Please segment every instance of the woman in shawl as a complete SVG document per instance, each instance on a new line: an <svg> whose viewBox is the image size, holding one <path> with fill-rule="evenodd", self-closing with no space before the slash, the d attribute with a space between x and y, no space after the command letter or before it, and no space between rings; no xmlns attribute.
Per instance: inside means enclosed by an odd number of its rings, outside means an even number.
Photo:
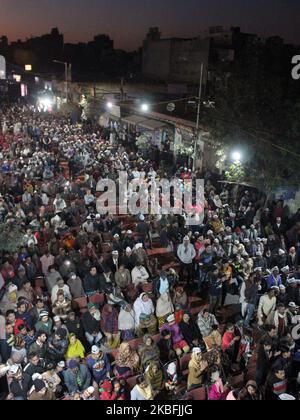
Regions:
<svg viewBox="0 0 300 420"><path fill-rule="evenodd" d="M208 368L208 364L207 361L203 360L202 355L201 349L199 348L194 348L193 351L192 357L189 363L188 387L188 389L202 385L204 380L204 374L207 368Z"/></svg>
<svg viewBox="0 0 300 420"><path fill-rule="evenodd" d="M69 337L69 344L68 349L66 354L66 358L67 360L74 359L84 359L85 353L85 349L80 340L78 339L77 338L75 334L70 334Z"/></svg>
<svg viewBox="0 0 300 420"><path fill-rule="evenodd" d="M135 314L133 309L131 305L126 303L121 306L121 308L119 313L118 322L118 327L121 334L121 337L122 341L129 341L135 338Z"/></svg>
<svg viewBox="0 0 300 420"><path fill-rule="evenodd" d="M129 343L124 342L120 346L118 353L116 357L115 366L115 373L117 378L122 377L127 378L134 375L138 371L140 363L140 358L136 351L133 351Z"/></svg>
<svg viewBox="0 0 300 420"><path fill-rule="evenodd" d="M156 310L156 315L158 319L159 327L159 328L163 325L165 324L167 318L170 314L174 313L174 308L169 293L164 293L162 294L161 294L157 301Z"/></svg>
<svg viewBox="0 0 300 420"><path fill-rule="evenodd" d="M204 343L203 340L202 335L198 326L192 319L191 314L187 311L186 311L183 316L182 322L179 325L182 334L184 339L188 344L190 348L197 347L201 347L204 349L206 348Z"/></svg>
<svg viewBox="0 0 300 420"><path fill-rule="evenodd" d="M151 387L155 396L157 395L164 390L164 388L165 384L163 371L158 362L152 362L148 367L147 371L146 369L145 377L148 383Z"/></svg>
<svg viewBox="0 0 300 420"><path fill-rule="evenodd" d="M144 376L141 376L137 378L137 385L132 389L131 394L131 400L142 401L149 401L154 399L154 397L153 392L151 387L146 381Z"/></svg>
<svg viewBox="0 0 300 420"><path fill-rule="evenodd" d="M223 382L221 378L219 369L216 365L212 370L211 378L212 386L210 389L209 394L209 398L207 399L214 401L226 400L227 396L228 396L229 390L228 386L223 384Z"/></svg>
<svg viewBox="0 0 300 420"><path fill-rule="evenodd" d="M187 295L182 286L178 286L175 291L175 294L173 300L174 305L177 306L177 305L181 307L181 309L187 309L188 305L188 299Z"/></svg>
<svg viewBox="0 0 300 420"><path fill-rule="evenodd" d="M101 325L102 329L107 339L107 344L111 349L115 349L119 347L120 341L120 335L118 327L118 312L116 308L110 305L106 304L102 310L101 319Z"/></svg>
<svg viewBox="0 0 300 420"><path fill-rule="evenodd" d="M135 325L138 336L143 336L146 332L153 336L157 330L157 320L154 314L155 313L155 309L152 301L149 297L147 293L142 293L136 300L134 304L135 320Z"/></svg>
<svg viewBox="0 0 300 420"><path fill-rule="evenodd" d="M154 342L150 335L145 335L143 339L143 343L140 345L138 349L138 353L140 357L142 367L145 369L148 367L151 362L158 362L160 358L160 352L158 347Z"/></svg>

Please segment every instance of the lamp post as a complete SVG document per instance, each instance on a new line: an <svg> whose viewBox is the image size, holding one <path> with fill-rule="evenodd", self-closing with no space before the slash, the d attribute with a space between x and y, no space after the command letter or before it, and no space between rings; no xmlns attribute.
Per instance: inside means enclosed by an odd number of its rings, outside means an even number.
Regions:
<svg viewBox="0 0 300 420"><path fill-rule="evenodd" d="M68 103L69 89L68 83L69 81L69 65L70 67L70 72L71 70L71 64L67 63L69 62L64 62L57 60L53 60L54 64L55 63L61 64L65 66L65 80L66 98L66 103Z"/></svg>
<svg viewBox="0 0 300 420"><path fill-rule="evenodd" d="M194 152L193 167L193 171L195 171L196 165L197 148L200 134L199 130L200 120L201 105L202 97L202 89L203 79L204 67L204 63L202 62L201 61L200 74L199 88L198 101L197 113L196 128L196 138L194 146Z"/></svg>

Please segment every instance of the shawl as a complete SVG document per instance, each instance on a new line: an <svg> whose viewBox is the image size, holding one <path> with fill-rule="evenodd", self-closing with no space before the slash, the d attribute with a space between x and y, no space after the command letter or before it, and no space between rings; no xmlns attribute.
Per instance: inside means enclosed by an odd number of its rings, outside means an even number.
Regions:
<svg viewBox="0 0 300 420"><path fill-rule="evenodd" d="M85 349L80 340L78 338L75 343L76 344L69 344L68 349L66 355L66 359L74 359L78 358L83 359L85 354ZM70 333L69 338L70 339L76 335Z"/></svg>
<svg viewBox="0 0 300 420"><path fill-rule="evenodd" d="M149 335L145 335L143 341L145 342L139 346L138 352L140 356L142 365L145 366L154 361L159 361L160 353L158 346L152 341L152 343L149 347L146 343L149 337L150 338L152 337Z"/></svg>
<svg viewBox="0 0 300 420"><path fill-rule="evenodd" d="M157 363L153 362L149 365L147 372L146 373L146 378L148 382L148 383L154 391L161 390L163 389L164 385L163 376L163 372L162 370ZM158 366L159 368L158 372L156 373L153 372L153 368L154 366Z"/></svg>
<svg viewBox="0 0 300 420"><path fill-rule="evenodd" d="M140 318L141 314L144 314L149 316L153 314L154 312L154 307L153 303L151 299L149 299L147 303L142 300L146 293L142 293L136 300L134 304L135 318L135 322L138 327L140 323Z"/></svg>
<svg viewBox="0 0 300 420"><path fill-rule="evenodd" d="M159 298L157 301L156 312L156 316L159 317L163 317L167 315L175 313L174 312L174 308L169 294L167 293L163 293Z"/></svg>
<svg viewBox="0 0 300 420"><path fill-rule="evenodd" d="M128 367L133 370L136 371L139 365L139 357L136 351L133 351L129 344L124 342L120 345L118 353L115 360L116 366L120 367L120 368L124 367Z"/></svg>
<svg viewBox="0 0 300 420"><path fill-rule="evenodd" d="M146 387L148 388L143 389L138 385L136 385L137 391L143 396L145 400L149 400L148 401L153 399L152 389L151 386Z"/></svg>
<svg viewBox="0 0 300 420"><path fill-rule="evenodd" d="M118 314L115 308L113 308L112 312L109 311L110 305L106 304L103 309L102 311L101 318L101 323L103 331L106 332L116 334L118 331Z"/></svg>

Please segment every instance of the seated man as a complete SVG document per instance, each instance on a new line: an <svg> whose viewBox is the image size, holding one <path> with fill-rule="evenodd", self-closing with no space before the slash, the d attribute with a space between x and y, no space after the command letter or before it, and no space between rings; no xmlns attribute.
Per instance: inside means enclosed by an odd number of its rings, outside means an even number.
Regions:
<svg viewBox="0 0 300 420"><path fill-rule="evenodd" d="M148 280L150 276L149 275L145 267L139 263L138 263L134 269L132 271L132 282L135 287L138 287L139 285L147 283Z"/></svg>

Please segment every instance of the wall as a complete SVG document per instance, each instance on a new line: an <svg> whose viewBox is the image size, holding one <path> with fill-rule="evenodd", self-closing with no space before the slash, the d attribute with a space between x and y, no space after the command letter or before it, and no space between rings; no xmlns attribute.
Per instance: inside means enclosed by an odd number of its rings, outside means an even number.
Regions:
<svg viewBox="0 0 300 420"><path fill-rule="evenodd" d="M171 68L170 67L171 56L172 40L159 40L157 41L146 41L144 45L143 52L143 75L151 79L160 80L168 80L170 75Z"/></svg>

